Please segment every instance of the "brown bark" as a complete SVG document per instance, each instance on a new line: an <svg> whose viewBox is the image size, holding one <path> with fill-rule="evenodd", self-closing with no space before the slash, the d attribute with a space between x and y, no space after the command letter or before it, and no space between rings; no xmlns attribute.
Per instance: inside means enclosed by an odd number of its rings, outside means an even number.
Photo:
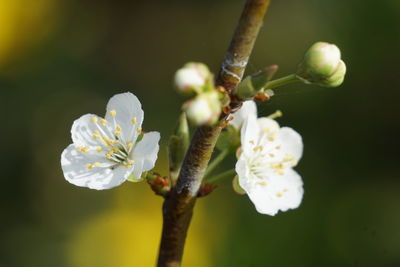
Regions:
<svg viewBox="0 0 400 267"><path fill-rule="evenodd" d="M183 251L187 232L193 212L198 191L202 182L203 176L221 130L221 125L226 117L222 116L220 122L220 124L212 127L208 126L202 126L196 129L189 148L185 156L176 186L172 189L170 194L165 199L163 206L163 224L162 237L159 252L158 267L176 267L181 266ZM247 0L240 19L229 47L227 51L217 79L217 84L231 91L237 86L242 77L260 28L262 25L264 16L270 1L268 0Z"/></svg>

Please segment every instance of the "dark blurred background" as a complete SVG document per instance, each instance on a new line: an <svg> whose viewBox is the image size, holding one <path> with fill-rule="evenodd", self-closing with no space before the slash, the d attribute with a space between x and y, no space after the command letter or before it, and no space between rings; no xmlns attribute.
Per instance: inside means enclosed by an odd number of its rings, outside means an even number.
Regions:
<svg viewBox="0 0 400 267"><path fill-rule="evenodd" d="M144 129L161 131L162 147L156 169L165 175L167 168L165 144L174 127L183 99L174 92L172 84L173 73L187 61L201 61L217 72L244 3L238 0L199 1L25 0L0 0L0 88L2 123L0 134L2 142L0 192L0 267L53 266L63 267L154 266L161 229L161 198L154 196L145 183L139 184L126 183L112 190L96 191L70 185L63 177L60 166L60 153L71 142L70 130L73 120L86 113L104 114L107 100L116 93L131 91L139 97L145 110ZM292 127L302 134L305 145L304 156L297 169L304 179L305 195L300 208L272 217L258 214L247 197L236 195L231 188L230 181L223 182L211 196L199 200L189 234L184 261L189 266L400 266L400 226L399 124L400 0L342 0L287 0L272 2L249 64L247 72L254 72L269 64L280 64L279 76L292 73L307 48L316 41L328 41L338 45L349 70L345 82L340 88L329 89L299 84L287 86L277 91L272 101L258 105L261 114L266 115L280 109L285 114L278 122ZM234 166L234 158L226 161L225 168Z"/></svg>

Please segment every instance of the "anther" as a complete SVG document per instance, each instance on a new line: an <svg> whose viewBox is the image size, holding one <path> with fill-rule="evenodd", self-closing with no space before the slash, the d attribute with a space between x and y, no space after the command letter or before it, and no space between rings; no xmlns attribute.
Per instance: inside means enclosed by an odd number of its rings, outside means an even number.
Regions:
<svg viewBox="0 0 400 267"><path fill-rule="evenodd" d="M88 169L92 169L93 167L93 165L89 163L85 164L85 167Z"/></svg>
<svg viewBox="0 0 400 267"><path fill-rule="evenodd" d="M99 162L95 162L94 161L93 166L98 167L102 164Z"/></svg>
<svg viewBox="0 0 400 267"><path fill-rule="evenodd" d="M84 152L85 153L89 151L89 147L85 146L83 147L78 147L77 150L81 152Z"/></svg>
<svg viewBox="0 0 400 267"><path fill-rule="evenodd" d="M98 119L98 118L94 116L91 118L91 122L96 123L97 123Z"/></svg>
<svg viewBox="0 0 400 267"><path fill-rule="evenodd" d="M106 126L107 122L107 120L103 119L101 119L100 122L103 126Z"/></svg>
<svg viewBox="0 0 400 267"><path fill-rule="evenodd" d="M138 133L141 133L142 132L142 128L140 127L138 127L137 130Z"/></svg>
<svg viewBox="0 0 400 267"><path fill-rule="evenodd" d="M133 147L133 143L131 142L127 142L127 146L129 150L130 149Z"/></svg>
<svg viewBox="0 0 400 267"><path fill-rule="evenodd" d="M131 121L132 123L133 124L137 124L137 118L135 117L134 118L133 117Z"/></svg>
<svg viewBox="0 0 400 267"><path fill-rule="evenodd" d="M117 113L115 110L111 110L110 113L111 116L115 117Z"/></svg>

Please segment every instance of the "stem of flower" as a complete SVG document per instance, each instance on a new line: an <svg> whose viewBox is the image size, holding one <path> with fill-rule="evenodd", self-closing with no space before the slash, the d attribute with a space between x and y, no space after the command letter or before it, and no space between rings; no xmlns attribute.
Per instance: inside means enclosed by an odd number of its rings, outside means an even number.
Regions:
<svg viewBox="0 0 400 267"><path fill-rule="evenodd" d="M235 169L231 169L214 176L206 181L206 183L214 183L225 178L233 178L236 173Z"/></svg>
<svg viewBox="0 0 400 267"><path fill-rule="evenodd" d="M263 89L265 90L274 88L285 85L291 83L299 81L301 81L297 76L296 74L293 74L277 79L267 82L267 83Z"/></svg>
<svg viewBox="0 0 400 267"><path fill-rule="evenodd" d="M229 153L230 151L229 149L225 149L219 153L217 157L216 156L208 166L204 175L204 177L206 177L222 162Z"/></svg>
<svg viewBox="0 0 400 267"><path fill-rule="evenodd" d="M190 223L199 188L202 182L206 168L210 159L219 135L226 119L228 115L222 115L217 126L202 126L196 129L189 148L185 156L176 185L171 190L170 194L166 196L163 206L163 227L157 267L180 267L181 263L186 236ZM252 50L260 29L263 23L264 16L271 0L247 0L237 27L223 61L217 80L217 85L222 86L229 91L235 89L241 80ZM231 106L240 105L240 102L231 102Z"/></svg>

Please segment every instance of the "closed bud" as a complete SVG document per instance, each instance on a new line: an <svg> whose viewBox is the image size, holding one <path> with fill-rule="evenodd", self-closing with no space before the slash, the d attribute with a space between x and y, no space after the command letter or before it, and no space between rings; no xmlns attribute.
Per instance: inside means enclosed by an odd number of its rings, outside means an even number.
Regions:
<svg viewBox="0 0 400 267"><path fill-rule="evenodd" d="M192 95L195 93L200 93L204 91L211 81L211 74L208 68L205 64L201 63L196 63L192 62L184 65L184 67L178 70L175 74L175 85L178 91L186 95Z"/></svg>
<svg viewBox="0 0 400 267"><path fill-rule="evenodd" d="M346 67L345 63L341 60L338 67L332 76L331 76L326 80L325 85L326 86L331 87L335 87L339 86L343 83L346 71Z"/></svg>
<svg viewBox="0 0 400 267"><path fill-rule="evenodd" d="M183 107L186 113L188 119L192 124L196 126L205 125L210 125L215 124L218 120L221 110L222 106L220 101L218 92L214 91L204 93L200 94L193 99L185 103Z"/></svg>
<svg viewBox="0 0 400 267"><path fill-rule="evenodd" d="M299 66L297 73L296 72L297 76L307 83L312 83L317 84L323 86L332 87L340 85L343 81L346 69L344 63L341 59L341 54L339 49L336 45L323 42L317 42L309 48L305 54L303 59Z"/></svg>

